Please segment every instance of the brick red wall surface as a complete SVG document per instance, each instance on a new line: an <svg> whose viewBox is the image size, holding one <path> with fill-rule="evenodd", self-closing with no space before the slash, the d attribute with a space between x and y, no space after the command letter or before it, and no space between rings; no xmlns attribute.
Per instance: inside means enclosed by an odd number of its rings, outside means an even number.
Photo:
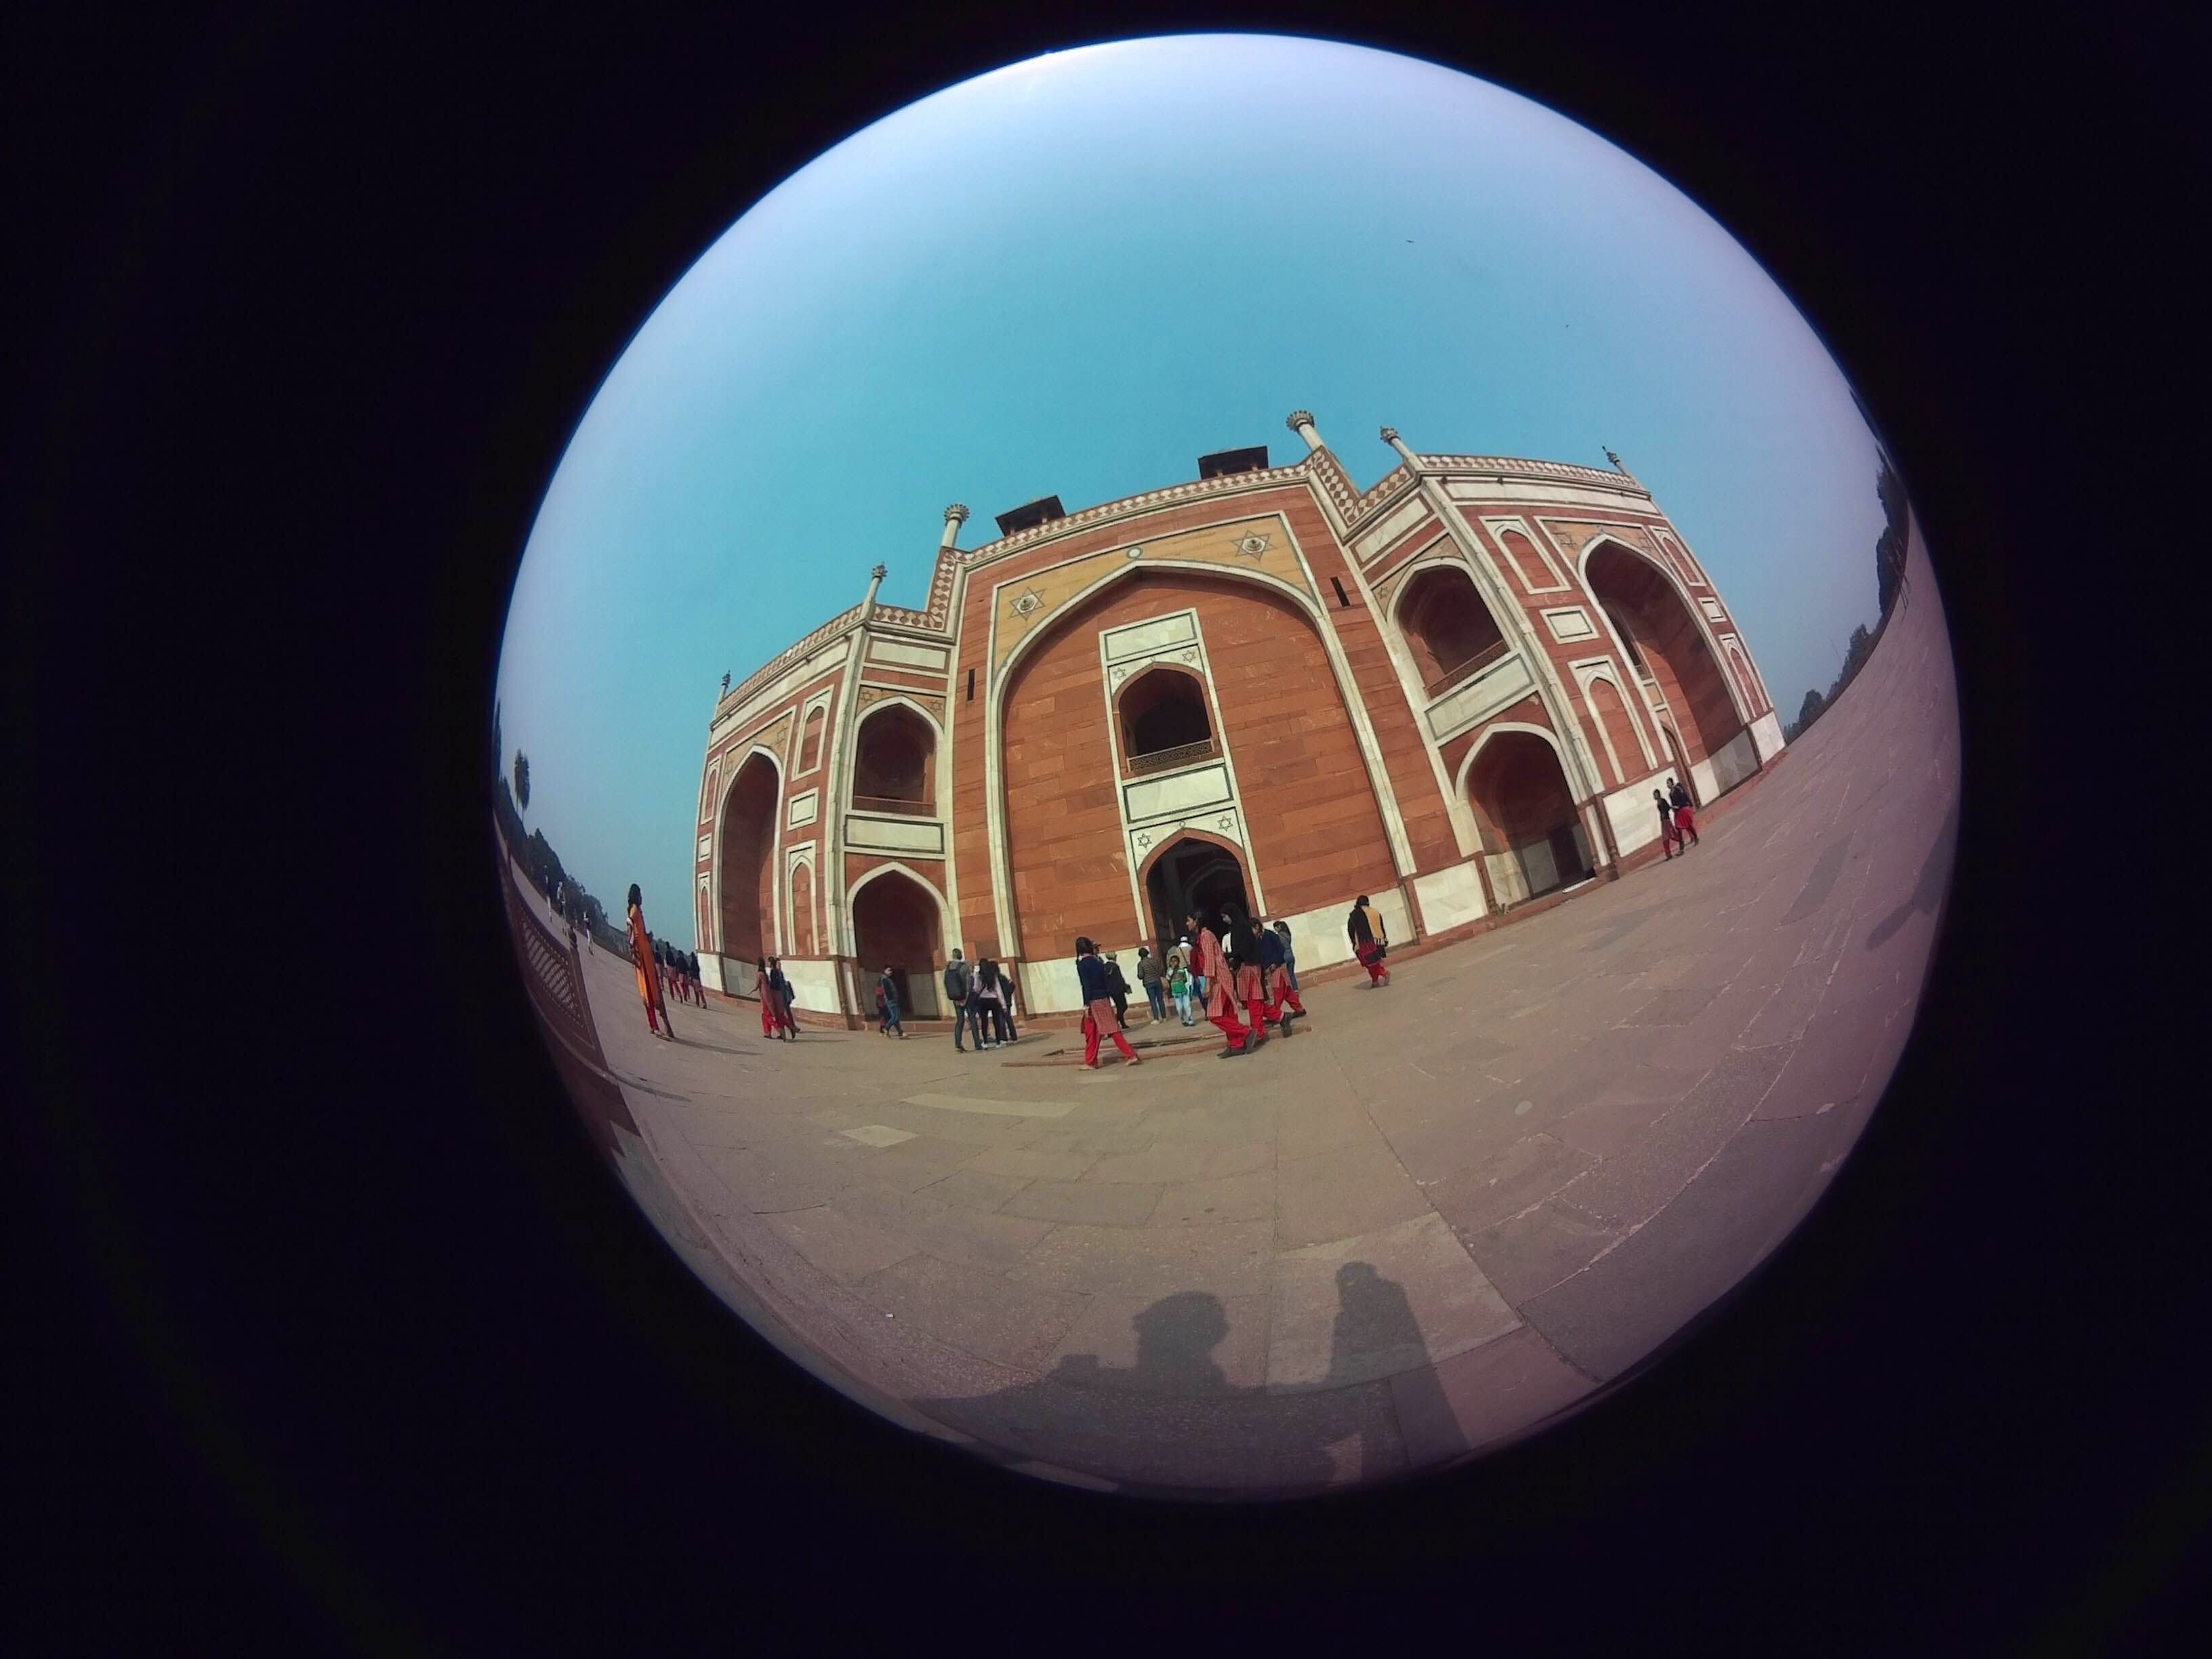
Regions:
<svg viewBox="0 0 2212 1659"><path fill-rule="evenodd" d="M1120 939L1137 927L1122 846L1097 636L1100 631L1195 607L1214 679L1218 714L1243 797L1253 865L1272 908L1294 911L1394 880L1380 812L1321 640L1310 620L1289 602L1252 585L1181 573L1143 573L1084 605L1024 659L1007 690L1005 755L1010 870L1026 954L1032 957L1069 952L1077 935Z"/></svg>

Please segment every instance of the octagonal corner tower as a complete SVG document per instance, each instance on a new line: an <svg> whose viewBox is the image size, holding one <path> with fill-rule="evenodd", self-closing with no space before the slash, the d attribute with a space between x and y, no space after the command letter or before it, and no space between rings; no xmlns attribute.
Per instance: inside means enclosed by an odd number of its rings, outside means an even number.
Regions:
<svg viewBox="0 0 2212 1659"><path fill-rule="evenodd" d="M926 611L877 604L879 564L862 600L775 656L717 700L699 785L695 923L703 977L726 995L753 995L759 960L780 956L804 1019L857 1026L875 974L891 969L915 1017L939 1014L940 970L955 948L1012 969L1023 1015L1048 1025L1080 1018L1073 943L1086 934L1108 951L1173 945L1191 908L1230 899L1291 925L1301 978L1352 964L1346 912L1364 893L1384 916L1394 952L1495 927L1661 855L1654 790L1676 776L1701 806L1730 790L1782 751L1781 724L1726 601L1648 491L1626 471L1498 457L1415 453L1385 427L1401 464L1362 494L1301 410L1289 419L1307 450L1294 465L1269 466L1264 448L1205 458L1200 478L1066 514L1054 498L1000 516L1000 538L969 550L955 545L967 508L948 507Z"/></svg>

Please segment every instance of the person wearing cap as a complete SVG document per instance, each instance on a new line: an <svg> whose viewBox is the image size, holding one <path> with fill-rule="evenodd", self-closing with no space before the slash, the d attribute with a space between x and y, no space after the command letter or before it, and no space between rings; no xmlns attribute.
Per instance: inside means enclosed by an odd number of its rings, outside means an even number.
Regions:
<svg viewBox="0 0 2212 1659"><path fill-rule="evenodd" d="M1139 945L1138 949L1138 957L1135 970L1138 980L1146 994L1152 1022L1159 1022L1165 1018L1165 1004L1163 975L1159 959L1152 955L1148 947Z"/></svg>

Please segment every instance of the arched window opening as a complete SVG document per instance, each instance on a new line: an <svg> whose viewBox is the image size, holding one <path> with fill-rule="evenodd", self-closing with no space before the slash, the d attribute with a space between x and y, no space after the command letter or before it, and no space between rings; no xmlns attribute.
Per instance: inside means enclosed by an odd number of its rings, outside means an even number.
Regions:
<svg viewBox="0 0 2212 1659"><path fill-rule="evenodd" d="M820 763L826 720L824 708L817 707L807 714L804 724L801 750L798 772L803 775L814 770Z"/></svg>
<svg viewBox="0 0 2212 1659"><path fill-rule="evenodd" d="M927 720L912 708L894 704L866 719L860 728L854 760L853 805L855 811L934 816L935 734Z"/></svg>
<svg viewBox="0 0 2212 1659"><path fill-rule="evenodd" d="M1156 668L1142 672L1127 684L1117 700L1124 750L1132 772L1158 771L1212 756L1218 752L1202 681L1196 675L1176 669Z"/></svg>
<svg viewBox="0 0 2212 1659"><path fill-rule="evenodd" d="M1407 586L1397 607L1398 620L1426 693L1434 697L1507 656L1510 648L1470 579L1460 571L1437 566L1420 573Z"/></svg>
<svg viewBox="0 0 2212 1659"><path fill-rule="evenodd" d="M1525 536L1510 529L1500 532L1500 543L1509 559L1522 575L1524 588L1534 592L1558 586L1557 581L1534 546Z"/></svg>
<svg viewBox="0 0 2212 1659"><path fill-rule="evenodd" d="M792 872L790 883L793 915L791 938L794 954L804 957L817 955L813 909L812 874L811 865L800 862Z"/></svg>

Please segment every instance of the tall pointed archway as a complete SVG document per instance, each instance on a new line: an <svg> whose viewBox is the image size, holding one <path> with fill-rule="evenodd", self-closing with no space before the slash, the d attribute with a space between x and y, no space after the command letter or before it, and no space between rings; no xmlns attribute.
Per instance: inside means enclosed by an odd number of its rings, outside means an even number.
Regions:
<svg viewBox="0 0 2212 1659"><path fill-rule="evenodd" d="M902 1009L922 1017L939 1013L938 975L945 960L942 914L937 896L902 868L890 868L870 877L853 893L851 914L863 1018L873 1018L875 981L887 968L900 993Z"/></svg>
<svg viewBox="0 0 2212 1659"><path fill-rule="evenodd" d="M781 786L775 764L765 755L756 751L742 763L725 797L717 836L717 874L720 927L720 954L750 971L764 955L781 953L775 936L775 854ZM750 988L750 979L742 971L725 984Z"/></svg>
<svg viewBox="0 0 2212 1659"><path fill-rule="evenodd" d="M1249 884L1241 859L1233 848L1222 842L1185 835L1161 849L1148 860L1144 873L1144 887L1155 950L1164 951L1186 932L1186 919L1194 913L1210 919L1225 904L1233 904L1249 914L1252 908Z"/></svg>
<svg viewBox="0 0 2212 1659"><path fill-rule="evenodd" d="M1533 730L1499 730L1488 736L1471 760L1466 775L1466 793L1476 823L1492 890L1501 910L1590 878L1594 872L1593 851L1556 747L1547 737Z"/></svg>
<svg viewBox="0 0 2212 1659"><path fill-rule="evenodd" d="M1621 635L1633 669L1645 687L1655 688L1686 751L1680 759L1684 767L1694 767L1717 756L1745 729L1747 723L1727 676L1674 583L1651 561L1612 541L1601 541L1590 551L1584 567L1584 582Z"/></svg>

